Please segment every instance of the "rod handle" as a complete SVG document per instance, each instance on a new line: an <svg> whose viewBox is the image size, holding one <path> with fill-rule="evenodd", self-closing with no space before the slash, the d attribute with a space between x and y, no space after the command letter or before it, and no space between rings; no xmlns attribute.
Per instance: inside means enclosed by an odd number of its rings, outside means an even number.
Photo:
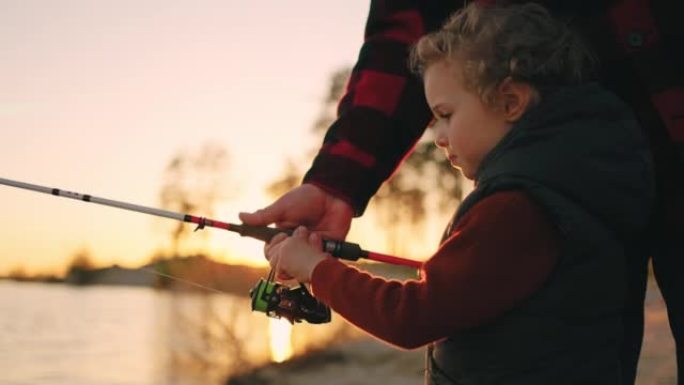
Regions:
<svg viewBox="0 0 684 385"><path fill-rule="evenodd" d="M339 241L329 240L323 240L323 250L329 253L333 256L337 258L353 261L355 261L362 257L366 257L367 252L363 250L359 245L355 243Z"/></svg>
<svg viewBox="0 0 684 385"><path fill-rule="evenodd" d="M283 229L275 228L264 226L254 226L243 224L239 225L230 225L230 230L238 232L241 236L245 236L253 238L258 239L264 242L270 242L272 238L276 235L281 233L285 233L292 236L293 229Z"/></svg>
<svg viewBox="0 0 684 385"><path fill-rule="evenodd" d="M355 261L362 257L366 257L367 253L356 243L323 239L323 250L328 253L337 258ZM240 225L231 225L231 230L238 232L241 236L245 236L258 239L265 242L269 242L276 235L280 233L285 233L291 236L294 229L282 229L263 226L254 226L242 224Z"/></svg>

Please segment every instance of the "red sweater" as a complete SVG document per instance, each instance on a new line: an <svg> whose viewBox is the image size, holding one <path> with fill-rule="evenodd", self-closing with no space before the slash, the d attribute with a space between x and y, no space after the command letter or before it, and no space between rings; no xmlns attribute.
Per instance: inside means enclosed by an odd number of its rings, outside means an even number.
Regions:
<svg viewBox="0 0 684 385"><path fill-rule="evenodd" d="M318 264L312 274L312 288L314 295L350 322L378 338L402 348L412 349L446 337L458 330L479 325L497 317L528 297L547 279L558 258L560 246L559 234L540 207L519 191L498 192L477 203L459 221L451 235L431 258L423 264L420 280L409 280L402 282L372 276L331 257Z"/></svg>

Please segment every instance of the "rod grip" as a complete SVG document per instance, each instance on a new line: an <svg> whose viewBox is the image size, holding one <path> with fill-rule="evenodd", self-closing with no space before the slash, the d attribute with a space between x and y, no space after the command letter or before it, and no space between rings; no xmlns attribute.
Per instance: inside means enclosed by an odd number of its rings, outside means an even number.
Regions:
<svg viewBox="0 0 684 385"><path fill-rule="evenodd" d="M337 258L353 261L363 257L367 256L367 252L363 250L358 244L354 243L323 239L323 250L328 253ZM276 235L280 233L285 233L292 236L294 229L284 229L261 226L253 226L242 224L240 225L231 225L231 230L238 232L241 236L245 236L261 240L268 243Z"/></svg>
<svg viewBox="0 0 684 385"><path fill-rule="evenodd" d="M265 242L270 242L272 238L276 235L280 233L285 233L292 236L293 230L291 229L282 229L263 226L254 226L242 224L240 225L232 225L231 228L234 231L238 232L241 236L245 236L253 238L258 239Z"/></svg>
<svg viewBox="0 0 684 385"><path fill-rule="evenodd" d="M355 261L364 256L368 253L361 249L360 245L353 243L340 241L328 240L323 240L323 250L329 253L333 256L337 258L353 261Z"/></svg>

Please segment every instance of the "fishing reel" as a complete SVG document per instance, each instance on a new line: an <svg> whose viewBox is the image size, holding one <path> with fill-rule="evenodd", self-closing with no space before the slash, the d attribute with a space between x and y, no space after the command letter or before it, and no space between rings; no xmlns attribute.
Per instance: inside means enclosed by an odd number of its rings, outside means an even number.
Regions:
<svg viewBox="0 0 684 385"><path fill-rule="evenodd" d="M303 320L313 324L318 324L330 322L331 318L331 313L330 308L312 296L304 284L300 283L298 287L292 288L278 283L273 280L274 272L272 269L267 279L260 279L254 288L250 290L250 296L252 300L252 311L264 312L268 316L274 318L285 318L292 324Z"/></svg>

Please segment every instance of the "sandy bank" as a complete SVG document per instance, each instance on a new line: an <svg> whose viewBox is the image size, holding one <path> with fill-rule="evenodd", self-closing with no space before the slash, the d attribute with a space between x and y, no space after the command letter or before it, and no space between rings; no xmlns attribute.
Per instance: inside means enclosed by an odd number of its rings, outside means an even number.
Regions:
<svg viewBox="0 0 684 385"><path fill-rule="evenodd" d="M365 338L358 341L351 342L325 350L315 352L278 364L269 364L252 372L229 380L227 385L346 385L376 384L381 383L397 385L411 385L422 384L424 360L424 348L413 351L402 351L372 339Z"/></svg>

